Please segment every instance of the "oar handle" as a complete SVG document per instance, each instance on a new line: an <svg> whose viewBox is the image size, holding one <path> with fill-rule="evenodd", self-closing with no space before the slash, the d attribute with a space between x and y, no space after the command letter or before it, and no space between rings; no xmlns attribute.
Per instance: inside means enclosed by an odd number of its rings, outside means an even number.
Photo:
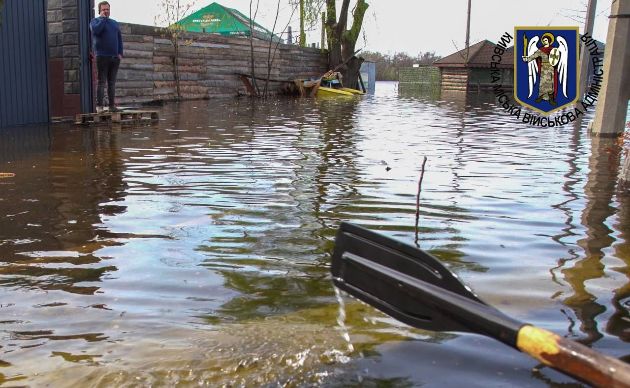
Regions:
<svg viewBox="0 0 630 388"><path fill-rule="evenodd" d="M521 351L528 354L545 364L585 382L598 387L630 387L630 365L618 359L604 355L574 341L566 339L546 330L529 325L525 325L519 330L517 338L517 348Z"/></svg>

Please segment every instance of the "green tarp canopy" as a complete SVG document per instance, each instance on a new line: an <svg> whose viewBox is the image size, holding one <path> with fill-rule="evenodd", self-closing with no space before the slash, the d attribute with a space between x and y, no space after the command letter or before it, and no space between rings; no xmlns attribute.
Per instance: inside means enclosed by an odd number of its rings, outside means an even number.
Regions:
<svg viewBox="0 0 630 388"><path fill-rule="evenodd" d="M234 35L251 36L250 25L250 18L235 9L226 7L215 2L176 22L186 31L193 32L210 33L233 36ZM254 37L259 39L280 41L280 38L255 22L253 22Z"/></svg>

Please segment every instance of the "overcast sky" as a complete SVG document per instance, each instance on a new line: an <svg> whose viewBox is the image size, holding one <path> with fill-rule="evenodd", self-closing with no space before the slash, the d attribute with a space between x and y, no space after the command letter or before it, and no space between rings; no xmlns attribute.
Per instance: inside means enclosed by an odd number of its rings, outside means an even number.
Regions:
<svg viewBox="0 0 630 388"><path fill-rule="evenodd" d="M367 0L370 6L364 22L363 35L357 44L357 48L389 54L404 52L414 56L421 52L432 52L444 56L464 47L466 32L467 0ZM471 44L486 39L496 42L505 31L513 32L514 26L579 26L582 33L587 0L526 0L522 1L472 0L471 33ZM160 0L109 0L112 10L111 17L122 22L155 25L155 17L160 11ZM605 43L611 0L598 0L593 36ZM260 2L256 21L271 30L276 12L277 0L252 0ZM289 22L295 32L300 28L296 13L290 22L291 8L288 4L289 0L281 0L281 8L277 31L283 29ZM240 10L245 15L249 14L250 0L222 0L219 4ZM319 29L308 33L308 42L319 42L321 35ZM210 5L213 0L196 0L194 10ZM181 0L182 5L187 0Z"/></svg>

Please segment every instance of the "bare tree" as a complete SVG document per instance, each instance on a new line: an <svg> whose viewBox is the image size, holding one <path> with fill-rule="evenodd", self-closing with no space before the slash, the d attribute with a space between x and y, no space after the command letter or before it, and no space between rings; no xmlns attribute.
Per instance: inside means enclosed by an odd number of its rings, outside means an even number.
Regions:
<svg viewBox="0 0 630 388"><path fill-rule="evenodd" d="M259 0L256 0L256 8L253 13L253 0L250 0L249 13L249 25L250 55L250 68L252 81L252 85L257 95L259 95L259 89L256 80L255 65L254 38L254 20L257 15L259 6Z"/></svg>
<svg viewBox="0 0 630 388"><path fill-rule="evenodd" d="M276 12L273 26L269 36L263 36L269 42L267 54L266 73L265 81L262 94L258 86L255 68L254 31L254 20L257 15L260 1L256 0L255 9L254 8L254 0L250 0L249 26L250 30L249 36L250 42L250 67L252 83L252 86L257 96L267 97L269 93L269 83L271 79L271 73L281 39L275 37L275 30L277 25L280 12L280 8L281 0L277 0ZM288 21L282 32L286 32L297 8L294 6Z"/></svg>
<svg viewBox="0 0 630 388"><path fill-rule="evenodd" d="M275 59L279 44L281 43L281 39L277 39L274 43L274 35L280 11L280 0L277 0L277 4L276 13L273 26L271 31L271 35L269 38L269 46L267 60L267 77L265 81L265 85L263 95L266 97L268 94L268 87L270 79L272 69ZM281 31L286 33L296 11L297 7L293 6L291 14L287 23Z"/></svg>
<svg viewBox="0 0 630 388"><path fill-rule="evenodd" d="M155 25L163 24L166 25L165 30L167 38L170 40L174 48L173 64L174 68L174 74L176 89L176 99L181 100L181 88L179 68L180 52L180 38L184 30L184 26L178 23L182 19L187 16L194 5L195 1L166 0L162 0L160 6L162 10L161 14L155 17Z"/></svg>

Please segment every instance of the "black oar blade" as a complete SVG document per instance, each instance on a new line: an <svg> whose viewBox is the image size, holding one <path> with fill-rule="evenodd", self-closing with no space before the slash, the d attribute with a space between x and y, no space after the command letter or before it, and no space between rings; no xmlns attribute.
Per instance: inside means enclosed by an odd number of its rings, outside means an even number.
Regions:
<svg viewBox="0 0 630 388"><path fill-rule="evenodd" d="M623 362L613 358L604 356L582 345L558 336L552 333L515 320L481 301L432 256L416 248L352 224L343 223L338 231L331 269L334 283L340 288L397 319L412 326L437 331L466 331L489 336L528 354L536 359L565 373L595 386L630 386L630 368Z"/></svg>
<svg viewBox="0 0 630 388"><path fill-rule="evenodd" d="M458 304L487 306L479 299L434 257L414 247L349 223L342 223L337 234L331 269L335 285L349 293L395 318L414 327L436 331L460 331L477 332L450 315L441 305L441 298L447 296Z"/></svg>

